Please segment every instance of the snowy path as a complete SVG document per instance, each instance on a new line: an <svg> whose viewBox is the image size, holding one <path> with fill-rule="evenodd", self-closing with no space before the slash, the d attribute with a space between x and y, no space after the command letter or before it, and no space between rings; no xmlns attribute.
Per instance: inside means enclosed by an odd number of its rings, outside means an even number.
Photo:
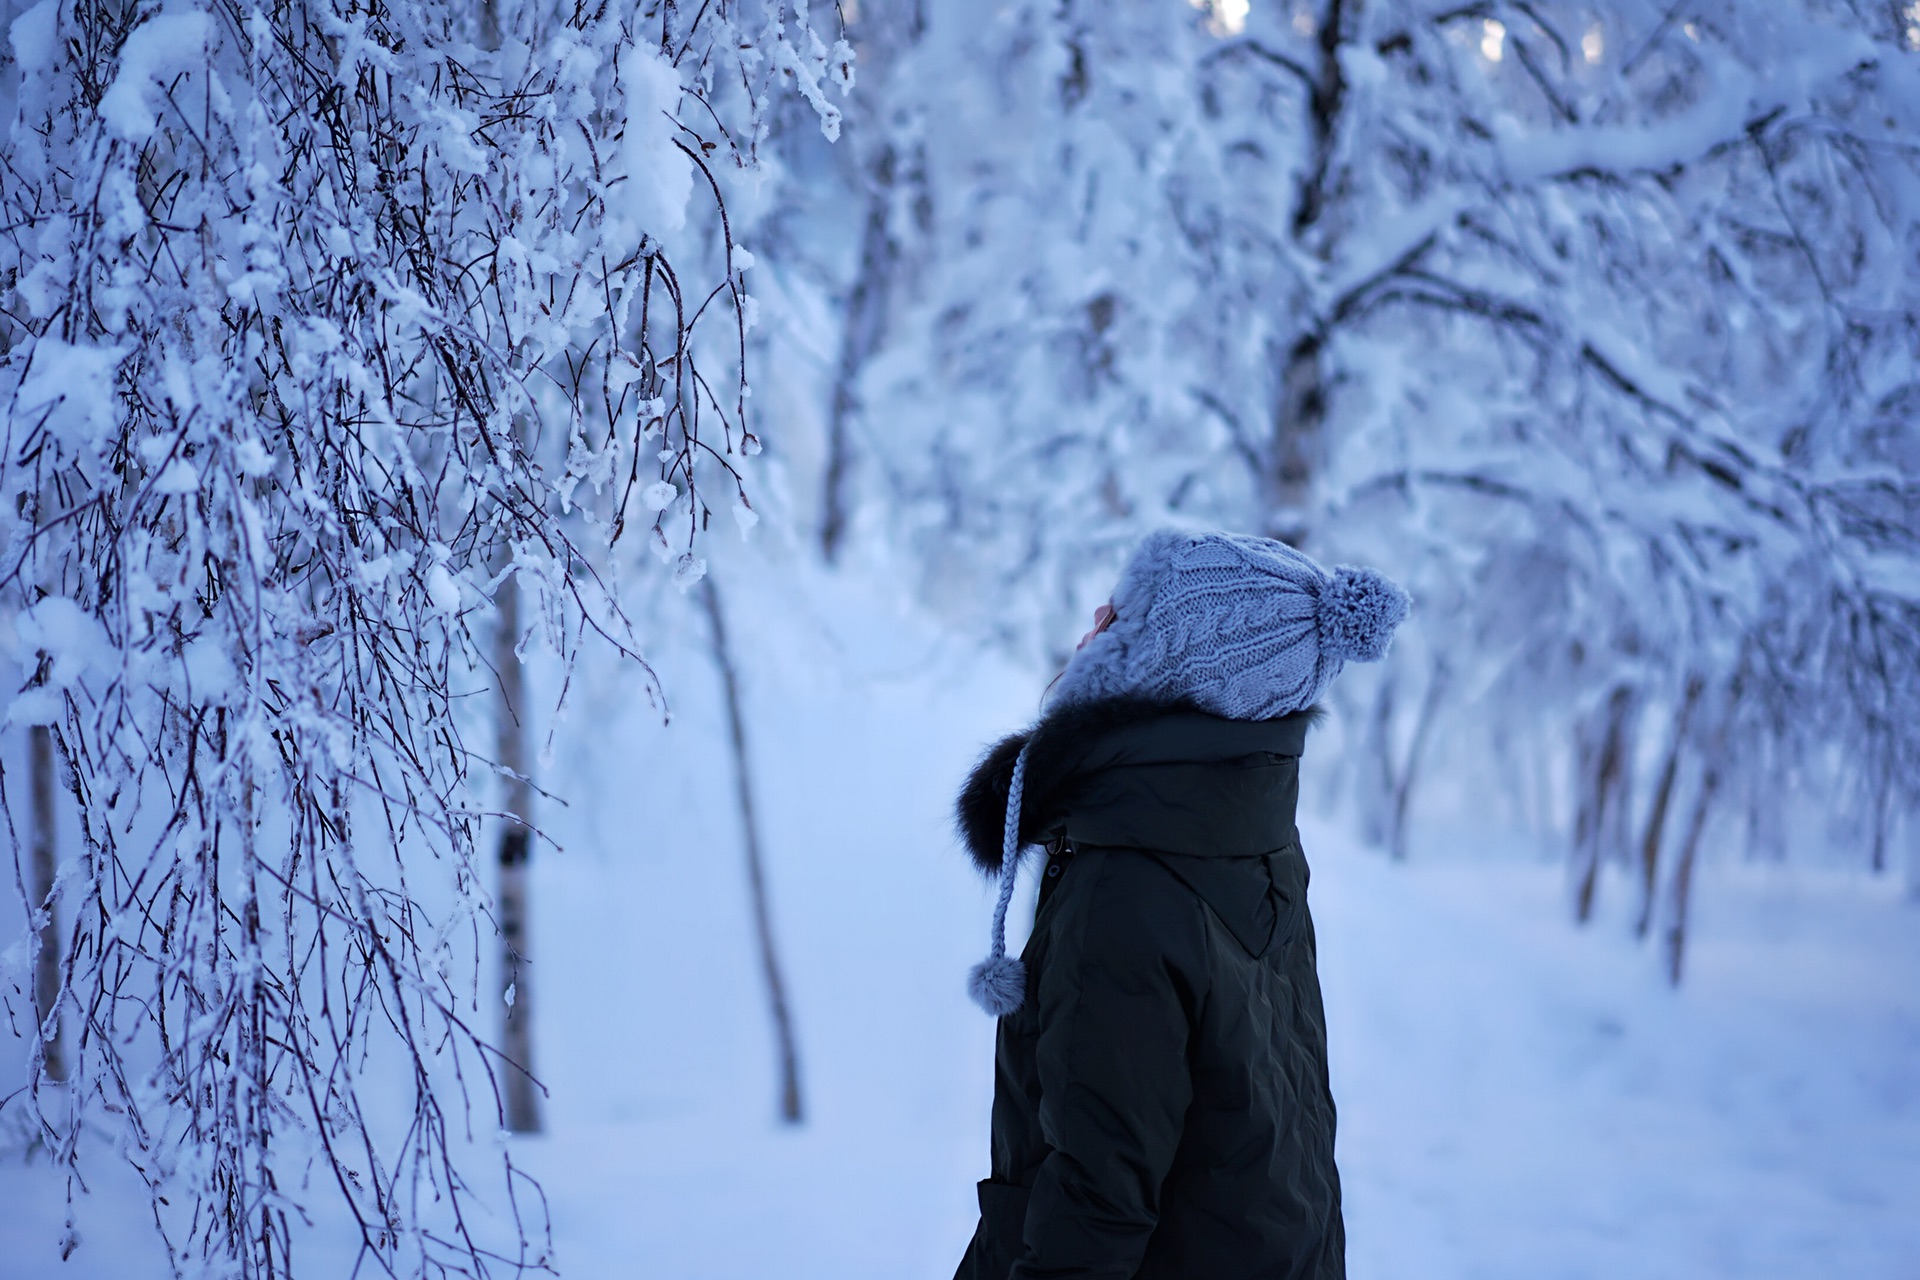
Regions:
<svg viewBox="0 0 1920 1280"><path fill-rule="evenodd" d="M773 886L802 1036L811 1123L790 1133L775 1125L771 1050L747 928L745 886L718 747L632 717L583 725L553 761L577 797L564 854L543 857L535 880L544 1075L553 1089L552 1136L519 1144L551 1198L563 1275L687 1280L945 1280L972 1226L971 1183L985 1168L992 1026L964 1001L961 977L985 940L988 899L945 834L947 794L978 745L1032 708L1026 683L957 663L903 661L856 686L817 676L819 654L796 652L750 678ZM1319 823L1306 828L1331 1027L1354 1280L1578 1280L1583 1277L1914 1280L1920 1264L1920 911L1865 881L1720 872L1705 879L1690 983L1674 994L1614 919L1579 933L1565 924L1557 869L1429 858L1396 869ZM141 1208L113 1177L82 1207L82 1248L66 1266L54 1260L59 1197L40 1169L0 1166L0 1270L15 1278L158 1275ZM711 680L691 665L667 672L682 726L710 722Z"/></svg>

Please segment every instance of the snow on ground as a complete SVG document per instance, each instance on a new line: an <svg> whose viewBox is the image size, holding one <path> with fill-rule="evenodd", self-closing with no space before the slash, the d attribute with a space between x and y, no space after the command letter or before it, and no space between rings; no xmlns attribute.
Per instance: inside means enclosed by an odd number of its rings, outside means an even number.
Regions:
<svg viewBox="0 0 1920 1280"><path fill-rule="evenodd" d="M575 803L554 825L565 852L542 854L534 879L541 1072L552 1090L549 1136L516 1143L550 1196L563 1275L671 1280L945 1280L973 1227L972 1181L985 1173L992 1025L964 1000L963 974L985 944L989 902L946 830L949 794L980 745L1032 715L1038 683L829 585L788 583L734 599L774 900L802 1042L809 1123L794 1131L776 1123L772 1046L754 950L727 756L712 733L720 703L689 609L654 654L675 701L675 724L661 729L614 684L587 680L558 736L546 777ZM1554 862L1475 859L1431 838L1404 867L1355 846L1335 823L1305 823L1331 1033L1355 1280L1575 1280L1582 1277L1913 1280L1920 1269L1920 911L1885 884L1831 874L1721 867L1703 878L1688 985L1671 992L1621 919L1571 929ZM43 1170L0 1164L0 1254L8 1277L151 1277L162 1270L127 1178L104 1175L81 1209L82 1247L65 1266L54 1257L62 1200Z"/></svg>
<svg viewBox="0 0 1920 1280"><path fill-rule="evenodd" d="M1716 874L1701 884L1698 938L1684 989L1668 990L1650 950L1635 949L1624 922L1604 920L1585 933L1569 928L1559 870L1444 863L1396 868L1309 827L1319 851L1312 900L1320 930L1355 1277L1739 1277L1743 1279L1920 1276L1920 1015L1914 909L1877 885Z"/></svg>

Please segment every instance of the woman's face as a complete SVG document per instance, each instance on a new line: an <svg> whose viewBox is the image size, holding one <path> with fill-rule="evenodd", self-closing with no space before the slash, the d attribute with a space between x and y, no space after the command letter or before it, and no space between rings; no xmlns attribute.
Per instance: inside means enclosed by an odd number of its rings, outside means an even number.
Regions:
<svg viewBox="0 0 1920 1280"><path fill-rule="evenodd" d="M1117 615L1110 601L1096 608L1093 628L1083 636L1076 646L1076 652L1111 625Z"/></svg>

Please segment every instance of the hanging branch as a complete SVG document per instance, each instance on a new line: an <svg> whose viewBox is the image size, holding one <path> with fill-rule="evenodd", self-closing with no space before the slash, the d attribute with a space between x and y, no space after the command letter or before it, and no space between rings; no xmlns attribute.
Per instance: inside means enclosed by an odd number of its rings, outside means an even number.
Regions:
<svg viewBox="0 0 1920 1280"><path fill-rule="evenodd" d="M57 908L67 1090L32 1090L7 1099L78 1187L82 1134L105 1125L152 1190L154 1219L175 1270L278 1279L291 1273L309 1197L334 1196L359 1229L361 1272L433 1278L551 1269L544 1200L492 1133L528 1126L533 1089L525 1003L500 1029L478 1014L482 937L524 931L524 885L493 887L478 846L483 823L500 817L528 846L525 761L513 739L472 750L492 600L569 664L587 634L639 663L639 639L613 586L631 476L662 521L684 504L689 558L708 480L741 493L740 462L700 436L694 388L726 387L745 405L744 347L679 305L721 276L740 310L739 272L702 251L704 223L725 221L696 188L678 134L711 164L747 165L783 82L810 96L848 76L845 44L828 49L782 0L611 9L407 0L128 5L114 0L62 0L33 9L11 28L13 110L0 161L0 608L40 669L23 672L6 717L43 734L69 786L75 869L48 897L22 883L30 918ZM512 819L486 811L494 764L507 767ZM675 258L658 238L694 221ZM40 980L15 1014L44 1008Z"/></svg>

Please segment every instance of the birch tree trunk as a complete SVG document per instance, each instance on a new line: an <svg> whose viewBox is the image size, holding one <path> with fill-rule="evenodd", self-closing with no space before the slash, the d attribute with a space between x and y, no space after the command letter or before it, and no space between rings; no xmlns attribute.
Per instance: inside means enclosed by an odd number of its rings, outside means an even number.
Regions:
<svg viewBox="0 0 1920 1280"><path fill-rule="evenodd" d="M52 737L49 727L37 724L29 729L29 764L32 817L30 860L32 906L47 913L39 930L34 975L34 1005L42 1042L42 1068L48 1080L63 1081L67 1074L62 1050L58 1005L61 983L61 955L57 905L53 897L57 857L55 793L56 785Z"/></svg>
<svg viewBox="0 0 1920 1280"><path fill-rule="evenodd" d="M516 649L520 633L520 585L511 574L498 590L494 663L498 679L496 760L504 772L506 814L499 835L497 902L501 957L501 1024L499 1044L506 1061L504 1095L507 1130L517 1133L538 1133L543 1128L534 1071L530 974L528 884L532 796L522 716L525 705L522 665Z"/></svg>

